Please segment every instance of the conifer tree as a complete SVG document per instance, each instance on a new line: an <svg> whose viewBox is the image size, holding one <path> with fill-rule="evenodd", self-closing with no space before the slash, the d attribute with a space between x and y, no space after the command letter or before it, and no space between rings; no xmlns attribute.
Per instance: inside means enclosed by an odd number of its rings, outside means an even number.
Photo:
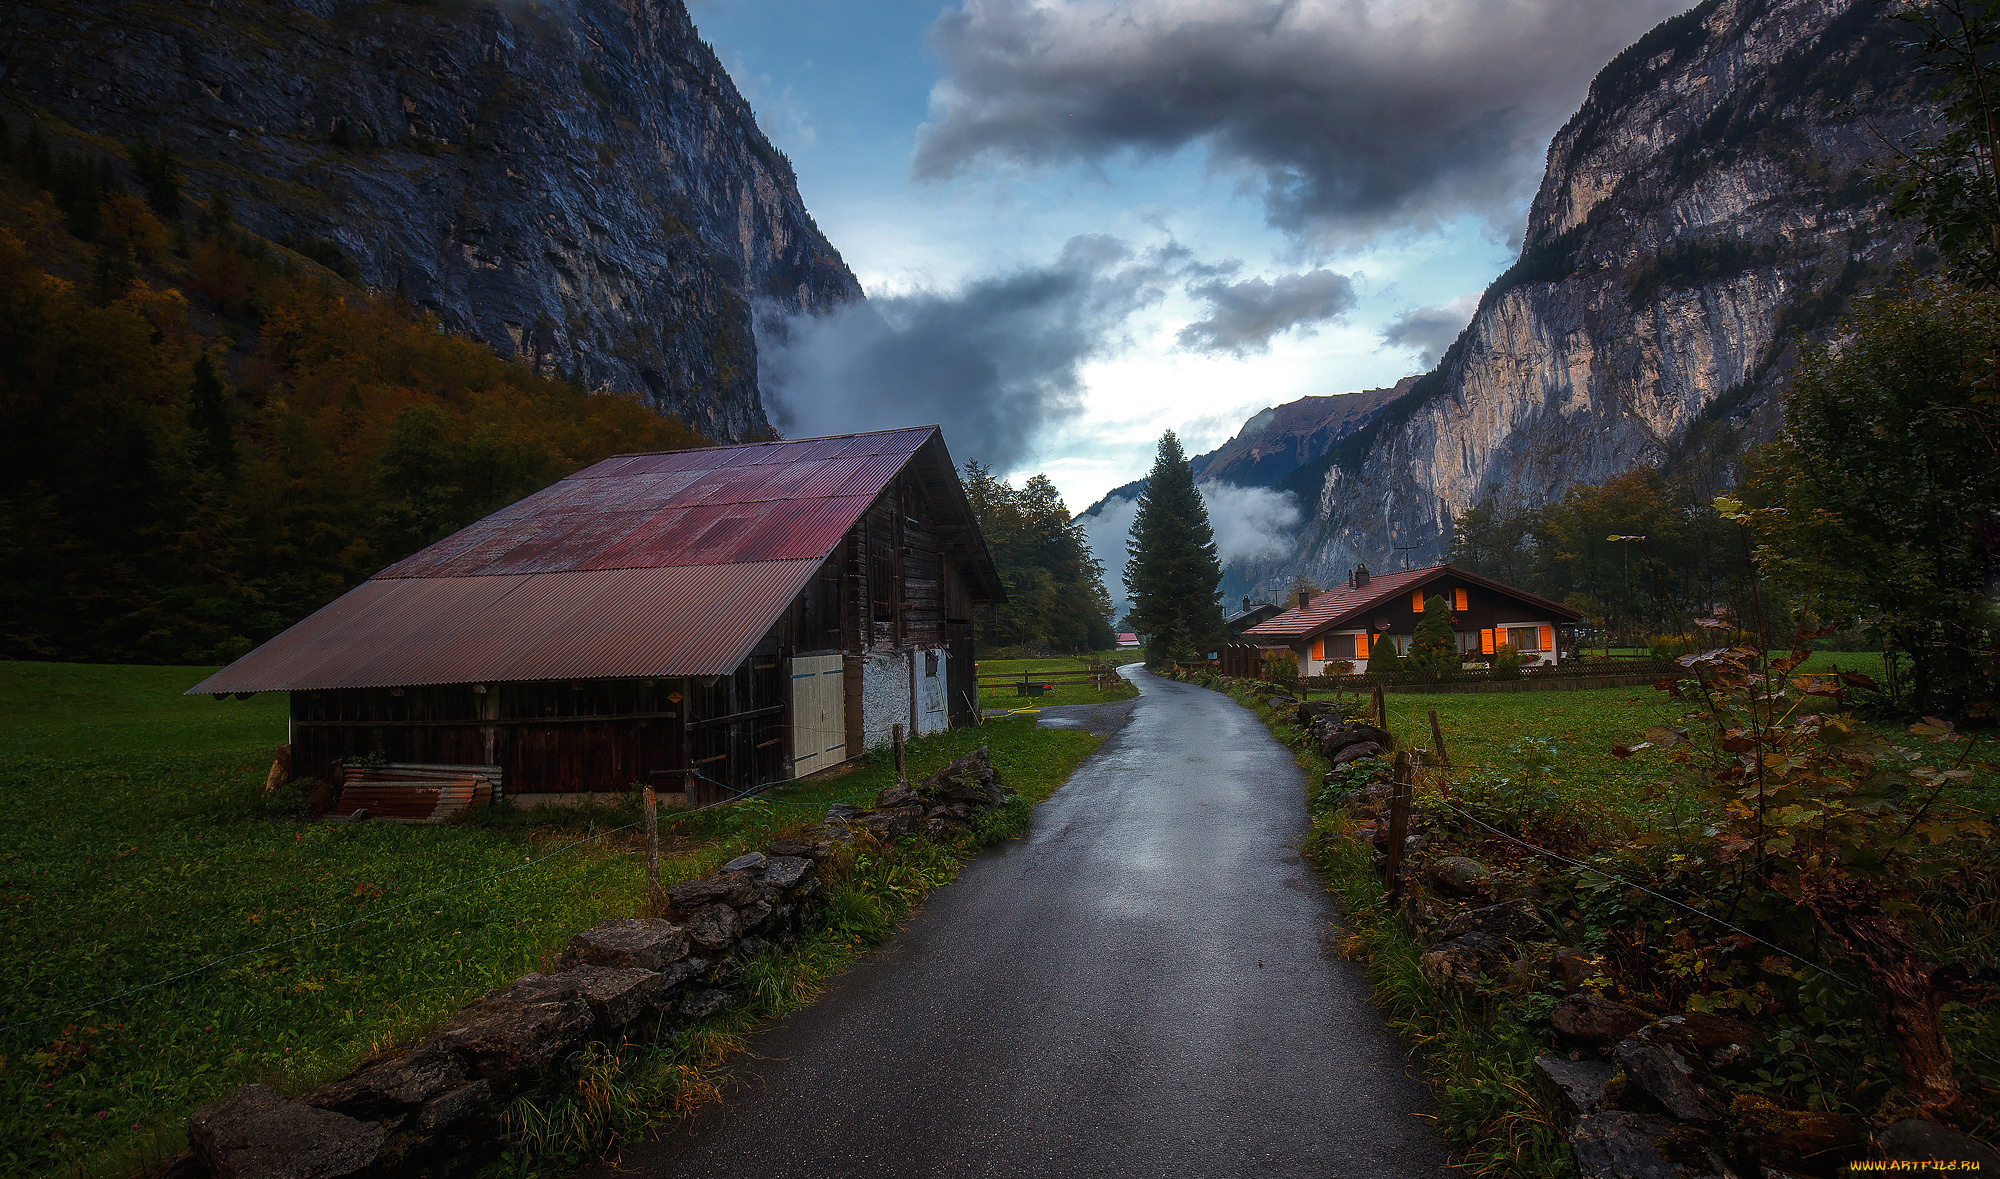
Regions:
<svg viewBox="0 0 2000 1179"><path fill-rule="evenodd" d="M1387 634L1377 634L1371 647L1365 674L1372 678L1395 681L1408 671L1408 661L1402 656L1395 637Z"/></svg>
<svg viewBox="0 0 2000 1179"><path fill-rule="evenodd" d="M1161 439L1146 491L1141 495L1128 544L1126 583L1134 604L1126 622L1136 632L1150 636L1149 659L1155 663L1200 655L1219 640L1223 627L1219 588L1222 573L1211 525L1179 441L1170 430ZM1164 639L1178 648L1173 653L1161 649Z"/></svg>
<svg viewBox="0 0 2000 1179"><path fill-rule="evenodd" d="M1443 594L1426 597L1424 609L1415 629L1409 659L1412 670L1425 677L1435 679L1459 669L1460 659L1449 606Z"/></svg>

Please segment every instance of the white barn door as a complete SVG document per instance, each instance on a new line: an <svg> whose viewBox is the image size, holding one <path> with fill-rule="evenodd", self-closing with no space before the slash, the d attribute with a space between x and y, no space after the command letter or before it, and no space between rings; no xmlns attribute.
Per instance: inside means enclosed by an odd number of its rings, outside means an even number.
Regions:
<svg viewBox="0 0 2000 1179"><path fill-rule="evenodd" d="M795 658L790 665L793 764L792 777L802 777L846 760L843 670L843 656L836 654Z"/></svg>

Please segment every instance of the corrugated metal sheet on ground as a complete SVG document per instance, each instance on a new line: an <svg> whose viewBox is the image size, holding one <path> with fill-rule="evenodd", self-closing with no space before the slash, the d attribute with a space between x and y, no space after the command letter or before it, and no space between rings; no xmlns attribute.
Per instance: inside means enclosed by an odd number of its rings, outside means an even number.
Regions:
<svg viewBox="0 0 2000 1179"><path fill-rule="evenodd" d="M375 579L364 583L190 690L198 694L478 682L724 674L734 669L819 568L819 557L746 563L631 569L580 570L499 576Z"/></svg>

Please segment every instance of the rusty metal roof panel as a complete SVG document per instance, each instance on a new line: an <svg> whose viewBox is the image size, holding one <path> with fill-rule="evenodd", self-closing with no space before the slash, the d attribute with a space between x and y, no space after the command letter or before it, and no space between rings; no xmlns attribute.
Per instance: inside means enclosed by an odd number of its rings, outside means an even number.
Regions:
<svg viewBox="0 0 2000 1179"><path fill-rule="evenodd" d="M485 518L377 574L379 578L486 576L553 572L568 569L645 568L826 556L935 430L924 428L845 437L610 458Z"/></svg>
<svg viewBox="0 0 2000 1179"><path fill-rule="evenodd" d="M364 583L189 691L197 694L534 680L725 674L737 666L811 578L821 562L811 558L742 564L569 571L519 576L379 579Z"/></svg>
<svg viewBox="0 0 2000 1179"><path fill-rule="evenodd" d="M404 559L207 680L195 690L221 692L632 675L715 674L732 670L893 478L927 445L948 465L934 426L857 435L609 458L535 493Z"/></svg>

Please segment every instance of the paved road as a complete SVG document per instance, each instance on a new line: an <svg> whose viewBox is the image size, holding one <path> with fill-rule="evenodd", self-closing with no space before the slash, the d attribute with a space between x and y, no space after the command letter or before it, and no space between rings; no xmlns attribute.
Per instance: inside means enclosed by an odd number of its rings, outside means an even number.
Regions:
<svg viewBox="0 0 2000 1179"><path fill-rule="evenodd" d="M1331 914L1315 878L1293 849L1304 830L1300 772L1254 717L1222 696L1131 670L1144 692L1130 719L1037 814L1032 835L977 859L881 950L840 978L818 1003L757 1037L728 1100L626 1155L614 1174L696 1179L847 1179L851 1177L1277 1177L1392 1179L1445 1174L1444 1156L1423 1114L1428 1102L1367 996L1365 981L1323 944Z"/></svg>

